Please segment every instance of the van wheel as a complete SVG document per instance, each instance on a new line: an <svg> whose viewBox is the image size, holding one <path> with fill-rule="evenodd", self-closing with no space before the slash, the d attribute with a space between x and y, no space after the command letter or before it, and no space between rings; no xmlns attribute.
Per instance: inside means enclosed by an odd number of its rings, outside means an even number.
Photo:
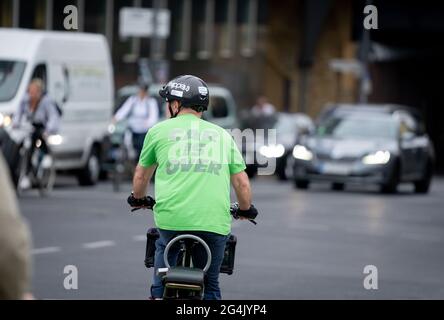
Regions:
<svg viewBox="0 0 444 320"><path fill-rule="evenodd" d="M86 163L85 167L80 170L77 176L79 185L84 186L91 186L95 185L98 181L100 173L100 162L98 153L96 148L93 148Z"/></svg>

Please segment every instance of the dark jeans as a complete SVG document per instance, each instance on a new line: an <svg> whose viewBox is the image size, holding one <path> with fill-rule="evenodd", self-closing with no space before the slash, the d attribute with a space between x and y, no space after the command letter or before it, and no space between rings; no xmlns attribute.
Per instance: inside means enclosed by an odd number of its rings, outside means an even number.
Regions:
<svg viewBox="0 0 444 320"><path fill-rule="evenodd" d="M171 239L181 234L193 234L203 239L209 247L212 255L212 259L210 267L207 272L205 278L205 285L204 300L221 300L221 294L218 281L220 268L223 260L225 247L228 236L225 236L210 232L192 231L172 231L159 229L160 236L156 243L156 247L154 269L153 284L151 288L151 296L154 298L159 298L163 297L164 286L163 286L161 277L157 276L156 273L157 269L165 267L163 256L166 245ZM203 269L206 263L207 255L203 246L199 245L193 251L193 262L195 267L198 268ZM179 251L179 246L173 246L170 250L168 260L171 266L177 265L176 263Z"/></svg>
<svg viewBox="0 0 444 320"><path fill-rule="evenodd" d="M138 133L132 132L132 141L133 147L136 152L136 162L138 162L143 146L146 133Z"/></svg>

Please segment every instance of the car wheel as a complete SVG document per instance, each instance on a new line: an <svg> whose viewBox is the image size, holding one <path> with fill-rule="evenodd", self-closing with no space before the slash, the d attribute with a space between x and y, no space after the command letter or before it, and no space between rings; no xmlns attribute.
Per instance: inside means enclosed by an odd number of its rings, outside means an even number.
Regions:
<svg viewBox="0 0 444 320"><path fill-rule="evenodd" d="M381 193L388 194L392 194L397 192L397 188L399 183L400 167L400 163L396 163L393 168L389 178L387 182L381 185L380 189Z"/></svg>
<svg viewBox="0 0 444 320"><path fill-rule="evenodd" d="M309 185L309 181L307 180L295 180L294 183L296 188L299 189L308 189Z"/></svg>
<svg viewBox="0 0 444 320"><path fill-rule="evenodd" d="M98 181L100 173L100 162L98 154L98 153L95 147L93 149L90 154L86 163L85 167L81 169L77 176L79 184L82 186L90 186L95 185Z"/></svg>
<svg viewBox="0 0 444 320"><path fill-rule="evenodd" d="M332 183L331 188L332 190L339 191L343 191L345 188L345 184L343 183Z"/></svg>
<svg viewBox="0 0 444 320"><path fill-rule="evenodd" d="M283 158L279 159L277 159L276 166L276 172L278 179L282 181L286 181L288 178L286 171L287 164L288 160L288 157L284 156Z"/></svg>
<svg viewBox="0 0 444 320"><path fill-rule="evenodd" d="M415 191L415 193L419 193L424 194L429 192L427 191L429 191L433 173L432 166L433 165L429 162L426 167L423 178L420 180L414 183Z"/></svg>

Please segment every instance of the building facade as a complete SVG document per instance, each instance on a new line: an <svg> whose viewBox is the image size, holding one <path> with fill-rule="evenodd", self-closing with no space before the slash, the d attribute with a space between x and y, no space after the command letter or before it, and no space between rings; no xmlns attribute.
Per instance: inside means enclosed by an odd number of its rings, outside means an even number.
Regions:
<svg viewBox="0 0 444 320"><path fill-rule="evenodd" d="M219 83L231 89L240 107L250 107L258 95L265 95L279 110L306 112L314 117L326 103L338 101L353 101L356 96L356 80L353 75L337 73L329 68L329 62L333 59L354 59L356 48L351 36L352 13L350 0L324 1L282 0L278 1L262 0L58 0L0 0L0 26L5 27L56 30L64 30L65 8L70 5L76 6L78 13L78 31L100 33L107 37L112 53L117 88L136 81L140 59L166 66L170 77L185 73L193 73L210 82ZM119 12L123 7L166 8L171 12L170 36L166 39L150 38L121 38L119 34Z"/></svg>

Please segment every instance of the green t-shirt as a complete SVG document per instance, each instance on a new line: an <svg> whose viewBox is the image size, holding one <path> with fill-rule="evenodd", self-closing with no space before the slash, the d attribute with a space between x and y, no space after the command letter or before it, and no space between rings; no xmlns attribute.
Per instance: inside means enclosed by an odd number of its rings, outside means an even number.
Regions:
<svg viewBox="0 0 444 320"><path fill-rule="evenodd" d="M154 208L154 216L157 227L166 230L193 231L206 231L228 236L231 229L231 217L229 212L230 202L230 176L245 170L245 163L231 135L222 128L199 118L191 114L184 114L172 119L161 122L149 130L145 138L144 144L139 161L140 166L147 167L157 164L155 180L155 192L156 204Z"/></svg>

